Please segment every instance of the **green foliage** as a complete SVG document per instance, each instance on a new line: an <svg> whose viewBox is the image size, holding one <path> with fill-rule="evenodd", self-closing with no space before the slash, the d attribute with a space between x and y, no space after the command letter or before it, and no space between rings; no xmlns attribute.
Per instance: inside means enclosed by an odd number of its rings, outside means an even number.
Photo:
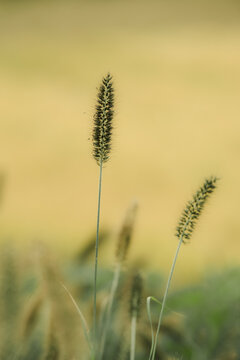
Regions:
<svg viewBox="0 0 240 360"><path fill-rule="evenodd" d="M13 250L2 249L1 274L1 281L0 286L1 292L0 343L1 359L28 360L49 360L64 359L89 360L90 356L76 310L59 283L60 279L70 290L91 325L92 311L92 293L93 289L92 280L93 267L86 263L82 265L74 260L63 267L64 279L59 269L49 257L45 257L40 264L40 275L33 278L33 269L25 268L19 272L19 259ZM170 293L162 326L156 355L158 360L176 359L203 360L207 359L216 360L239 359L240 355L239 339L240 335L239 321L240 317L240 268L234 268L209 275L200 284ZM111 324L111 331L108 336L103 358L108 360L115 359L122 360L129 359L130 349L130 340L129 296L131 297L131 285L129 281L130 273L126 272L121 277L114 303ZM136 360L146 360L151 346L151 333L145 308L142 307L141 315L138 321L136 341ZM98 308L98 320L104 310L104 304L109 293L109 287L113 274L110 269L99 269ZM141 298L144 303L149 292L159 299L162 295L162 277L156 273L148 273L146 277L144 292ZM153 328L157 326L156 321L160 306L158 303L152 305Z"/></svg>

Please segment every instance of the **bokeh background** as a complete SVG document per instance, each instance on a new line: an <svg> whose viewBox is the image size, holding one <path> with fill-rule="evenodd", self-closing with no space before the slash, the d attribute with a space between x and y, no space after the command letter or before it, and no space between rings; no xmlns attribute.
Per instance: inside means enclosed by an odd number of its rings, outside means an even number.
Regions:
<svg viewBox="0 0 240 360"><path fill-rule="evenodd" d="M23 252L35 241L45 241L60 257L70 256L85 244L90 234L94 233L97 207L98 167L92 157L91 131L97 90L102 77L109 71L113 76L116 92L116 114L111 161L104 167L101 228L110 229L113 236L109 246L102 249L100 256L103 262L111 263L115 237L125 212L132 200L138 199L139 211L130 257L134 259L143 259L147 266L167 272L177 244L174 233L182 209L206 177L213 175L220 177L219 186L202 215L190 244L182 248L177 267L175 282L191 282L213 267L224 267L239 264L240 242L239 206L240 190L240 105L240 4L239 0L197 1L178 0L122 1L12 1L8 0L0 2L0 31L1 45L0 68L0 166L3 184L0 223L1 241L13 241Z"/></svg>

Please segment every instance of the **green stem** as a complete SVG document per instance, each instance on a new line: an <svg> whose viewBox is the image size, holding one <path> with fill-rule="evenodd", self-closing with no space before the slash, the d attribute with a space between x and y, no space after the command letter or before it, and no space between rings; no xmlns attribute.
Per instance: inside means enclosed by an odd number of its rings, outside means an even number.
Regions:
<svg viewBox="0 0 240 360"><path fill-rule="evenodd" d="M170 272L163 299L162 304L161 310L159 318L158 325L153 348L150 354L150 360L154 360L156 351L158 336L159 336L160 328L162 320L163 314L164 309L168 293L175 266L178 255L181 245L183 241L183 237L181 235L175 255Z"/></svg>
<svg viewBox="0 0 240 360"><path fill-rule="evenodd" d="M115 294L118 286L121 268L121 264L119 263L117 263L116 268L114 273L114 277L112 283L111 291L110 292L110 296L107 308L106 317L105 328L104 326L102 338L100 349L100 351L99 360L101 360L103 355L105 344L110 322L112 313L112 308Z"/></svg>
<svg viewBox="0 0 240 360"><path fill-rule="evenodd" d="M131 322L131 339L130 356L130 360L134 360L135 358L135 351L136 337L136 333L137 317L135 316L133 316Z"/></svg>
<svg viewBox="0 0 240 360"><path fill-rule="evenodd" d="M95 252L95 262L94 281L94 299L93 318L93 335L95 354L96 352L97 345L96 336L96 307L97 287L97 279L98 261L98 257L99 237L99 233L100 213L101 194L102 180L102 161L101 159L99 166L100 166L99 181L98 201L97 221L96 239Z"/></svg>

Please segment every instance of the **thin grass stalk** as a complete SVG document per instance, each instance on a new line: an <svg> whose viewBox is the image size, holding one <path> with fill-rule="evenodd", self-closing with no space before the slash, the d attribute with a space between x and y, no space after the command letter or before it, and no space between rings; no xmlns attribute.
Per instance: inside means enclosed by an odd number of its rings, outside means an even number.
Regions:
<svg viewBox="0 0 240 360"><path fill-rule="evenodd" d="M97 282L98 262L98 257L99 239L99 235L100 215L101 195L102 183L102 171L103 163L101 158L99 166L100 167L99 176L99 181L98 200L97 220L96 238L95 253L95 261L94 280L94 298L93 317L93 334L94 348L96 352L97 341L96 337L96 308L97 288Z"/></svg>
<svg viewBox="0 0 240 360"><path fill-rule="evenodd" d="M109 301L107 306L106 319L105 326L104 326L102 338L100 346L100 351L99 360L101 360L103 355L106 341L107 334L108 332L112 314L112 310L114 299L117 289L119 281L121 270L121 263L117 263L115 268L113 280L111 288Z"/></svg>
<svg viewBox="0 0 240 360"><path fill-rule="evenodd" d="M137 319L138 319L140 315L141 305L141 300L143 285L143 280L141 275L138 271L134 276L132 280L132 285L130 301L130 305L129 309L131 318L131 329L130 350L130 360L134 360L135 359L136 337Z"/></svg>
<svg viewBox="0 0 240 360"><path fill-rule="evenodd" d="M137 321L137 317L138 316L134 315L131 320L131 338L130 355L130 360L134 360L135 358L135 353L136 337L136 329Z"/></svg>
<svg viewBox="0 0 240 360"><path fill-rule="evenodd" d="M158 338L160 330L162 319L165 305L168 293L168 292L172 278L176 263L180 248L183 241L183 240L182 236L179 241L178 245L174 258L171 268L166 287L162 303L161 310L158 323L157 331L155 337L153 346L152 346L149 358L149 360L154 360L156 351L157 343Z"/></svg>

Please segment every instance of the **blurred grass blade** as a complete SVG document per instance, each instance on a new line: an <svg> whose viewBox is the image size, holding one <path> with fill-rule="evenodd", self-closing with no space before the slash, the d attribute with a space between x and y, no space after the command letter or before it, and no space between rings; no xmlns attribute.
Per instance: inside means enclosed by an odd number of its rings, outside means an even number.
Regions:
<svg viewBox="0 0 240 360"><path fill-rule="evenodd" d="M82 327L84 332L84 335L88 344L90 352L91 354L92 352L92 347L89 335L89 329L85 318L82 312L77 304L75 300L68 289L67 288L61 281L60 283L61 285L66 292L70 298L78 313L81 320Z"/></svg>
<svg viewBox="0 0 240 360"><path fill-rule="evenodd" d="M150 360L152 355L154 342L154 334L152 321L151 312L151 300L157 303L162 306L162 303L154 297L150 296L148 297L147 298L147 313L150 324L151 330L151 340L152 338L151 348L150 352L149 359Z"/></svg>
<svg viewBox="0 0 240 360"><path fill-rule="evenodd" d="M118 285L120 276L121 268L120 264L117 264L114 274L114 277L112 283L109 299L109 301L107 305L106 313L105 324L103 331L103 333L100 345L99 354L99 359L101 360L104 352L105 343L106 341L106 337L108 332L111 319L112 311L113 304L115 295L117 290Z"/></svg>

